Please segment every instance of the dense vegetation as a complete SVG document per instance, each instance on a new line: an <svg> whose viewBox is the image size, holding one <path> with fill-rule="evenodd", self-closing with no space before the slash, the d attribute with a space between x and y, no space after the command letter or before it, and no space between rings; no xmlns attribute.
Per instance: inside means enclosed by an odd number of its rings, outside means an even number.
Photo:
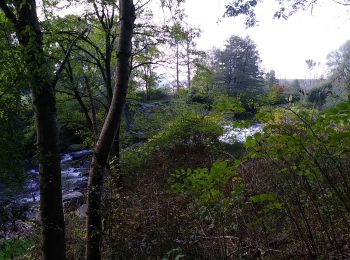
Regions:
<svg viewBox="0 0 350 260"><path fill-rule="evenodd" d="M63 4L55 1L32 1L0 1L0 259L143 259L343 259L350 258L350 87L350 40L328 55L329 76L325 78L312 77L306 80L277 80L274 70L264 73L256 44L251 38L232 35L221 48L206 52L196 49L195 39L200 36L200 29L188 27L180 1L161 1L165 24L154 23L152 12L143 1L89 1L73 0ZM227 8L227 16L246 15L248 27L256 23L254 9L259 1L234 1ZM91 165L90 169L74 175L80 177L89 176L89 182L72 188L72 193L61 195L66 186L62 173L77 166ZM310 1L285 1L289 9L280 0L281 7L275 17L288 17L301 8L306 8ZM40 206L35 196L30 200L23 193L30 188L40 190ZM58 15L60 10L78 7L84 15ZM231 132L243 132L256 126L259 130L246 136L243 141ZM310 76L317 62L307 59L306 63Z"/></svg>

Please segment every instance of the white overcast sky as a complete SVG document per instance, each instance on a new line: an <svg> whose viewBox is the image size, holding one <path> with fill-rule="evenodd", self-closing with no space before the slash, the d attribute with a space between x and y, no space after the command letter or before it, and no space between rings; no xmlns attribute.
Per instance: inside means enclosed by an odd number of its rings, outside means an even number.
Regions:
<svg viewBox="0 0 350 260"><path fill-rule="evenodd" d="M227 39L232 35L238 35L244 37L248 35L252 38L257 45L262 61L262 65L265 71L275 70L277 78L282 78L293 79L297 78L302 79L310 77L305 61L307 59L311 59L321 63L320 67L314 70L312 77L323 74L326 76L326 62L327 54L337 49L350 38L350 7L345 7L336 3L332 0L319 0L313 10L299 11L287 20L279 19L281 20L273 19L273 14L278 8L277 0L265 0L256 8L257 18L259 21L259 25L255 27L246 29L243 17L229 18L223 18L225 6L231 0L186 0L182 5L187 15L187 21L191 26L200 28L202 32L200 38L196 40L198 49L203 50L209 50L215 47L222 47ZM160 0L154 0L148 6L154 14L155 20L161 21L164 17L160 4Z"/></svg>
<svg viewBox="0 0 350 260"><path fill-rule="evenodd" d="M325 73L325 66L327 54L341 45L350 39L350 9L335 3L331 0L320 0L318 5L311 11L301 11L291 17L286 21L273 19L273 15L278 7L274 0L266 0L257 7L257 17L260 22L258 27L247 29L243 23L243 18L222 18L224 11L224 7L228 0L186 0L184 5L188 18L189 23L193 26L199 27L202 31L202 35L197 41L197 45L199 49L208 50L214 47L220 47L224 45L224 41L232 35L249 36L256 42L261 58L263 61L262 65L266 71L274 69L278 78L303 78L308 77L305 60L312 59L324 65L320 67L318 74ZM222 22L217 22L219 18Z"/></svg>

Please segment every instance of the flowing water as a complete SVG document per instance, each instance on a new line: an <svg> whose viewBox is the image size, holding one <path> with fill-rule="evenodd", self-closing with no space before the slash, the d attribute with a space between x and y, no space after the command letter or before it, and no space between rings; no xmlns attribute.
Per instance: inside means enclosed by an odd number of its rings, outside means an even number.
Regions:
<svg viewBox="0 0 350 260"><path fill-rule="evenodd" d="M89 161L88 157L92 154L92 150L83 150L64 154L61 157L62 179L63 196L69 196L69 194L73 194L77 191L81 191L86 189L87 181L87 175L89 167ZM28 203L30 204L34 204L38 203L40 199L39 192L39 173L38 169L31 169L27 172L28 178L24 186L23 191L16 195L15 200L22 204ZM263 125L258 123L252 125L248 128L235 128L231 125L224 126L224 134L219 139L220 141L232 144L236 142L244 143L248 136L251 136L258 132L262 132Z"/></svg>
<svg viewBox="0 0 350 260"><path fill-rule="evenodd" d="M228 125L224 126L224 134L218 139L221 141L227 143L232 144L236 142L244 143L246 140L248 136L252 136L256 133L258 132L262 132L263 126L263 124L259 123L257 123L252 125L248 128L235 128L231 125Z"/></svg>
<svg viewBox="0 0 350 260"><path fill-rule="evenodd" d="M72 152L61 155L62 183L63 200L68 201L82 196L87 187L88 173L90 160L91 150L82 150L78 151ZM39 172L37 168L27 170L28 177L25 183L22 191L17 193L12 199L12 205L18 206L23 205L28 205L32 208L37 206L40 200L39 183ZM224 126L224 134L219 139L220 141L231 144L238 142L244 143L249 135L251 136L258 132L261 132L263 128L263 124L254 124L247 128L235 128L231 125ZM5 194L10 191L1 185L0 196L0 201L6 198Z"/></svg>
<svg viewBox="0 0 350 260"><path fill-rule="evenodd" d="M89 161L88 156L92 154L92 150L83 150L64 154L61 156L62 190L64 197L77 191L85 190L87 183L87 175L89 167ZM27 172L29 176L24 186L23 191L16 196L17 201L21 204L29 203L31 205L35 204L40 201L39 182L39 173L38 169L32 169Z"/></svg>

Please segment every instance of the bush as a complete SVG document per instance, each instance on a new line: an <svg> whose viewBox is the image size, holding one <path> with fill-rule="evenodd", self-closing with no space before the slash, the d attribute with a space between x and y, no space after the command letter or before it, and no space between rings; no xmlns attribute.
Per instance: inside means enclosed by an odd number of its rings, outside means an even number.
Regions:
<svg viewBox="0 0 350 260"><path fill-rule="evenodd" d="M233 113L238 114L245 112L245 108L244 108L242 103L240 99L236 97L223 96L219 96L215 98L213 105L213 110L217 112L229 112Z"/></svg>
<svg viewBox="0 0 350 260"><path fill-rule="evenodd" d="M168 114L176 117L169 122L169 115L164 127L158 130L158 133L151 136L147 142L139 145L134 145L132 148L124 150L121 154L121 160L122 168L127 172L141 172L152 160L151 158L158 154L180 157L177 153L185 154L188 151L190 151L198 153L213 147L219 142L218 138L223 134L223 127L219 125L219 121L217 118L208 116L201 115L194 111L181 107L183 108L177 110L180 114L176 116L174 114ZM150 133L155 131L150 129ZM178 151L174 151L179 148L181 149ZM172 161L175 161L172 156ZM163 118L161 121L164 122Z"/></svg>
<svg viewBox="0 0 350 260"><path fill-rule="evenodd" d="M216 118L202 115L200 115L192 111L188 110L189 111L184 111L184 113L180 115L172 122L168 123L166 127L158 134L153 137L149 140L149 145L156 149L170 149L177 145L185 145L196 146L200 145L207 146L219 141L217 138L223 134L223 128L218 123Z"/></svg>
<svg viewBox="0 0 350 260"><path fill-rule="evenodd" d="M232 177L235 173L234 167L230 167L227 162L223 161L216 161L212 166L210 170L206 168L195 169L179 170L172 174L168 180L170 187L169 191L176 193L180 193L193 198L201 205L216 204L221 200L225 198L224 189L230 177Z"/></svg>
<svg viewBox="0 0 350 260"><path fill-rule="evenodd" d="M350 178L349 164L350 152L350 102L346 102L322 113L313 110L296 107L288 107L269 110L265 108L264 112L258 115L259 120L265 123L264 131L248 138L245 144L248 153L244 159L231 166L223 162L214 163L211 169L179 170L169 177L170 190L184 195L194 203L194 214L198 219L201 230L191 230L196 234L201 234L207 238L212 238L211 243L205 245L206 255L210 254L210 250L218 250L221 258L234 257L232 258L258 257L271 259L310 258L347 258L349 254L350 228L349 188Z"/></svg>
<svg viewBox="0 0 350 260"><path fill-rule="evenodd" d="M35 241L29 238L27 239L19 239L3 242L0 246L0 259L23 259L23 257L28 250L35 245Z"/></svg>
<svg viewBox="0 0 350 260"><path fill-rule="evenodd" d="M262 174L267 177L268 191L260 189L257 195L268 192L272 194L286 217L281 220L286 233L290 236L291 241L302 241L301 247L311 257L343 257L349 253L345 246L349 240L348 235L350 231L348 226L350 207L348 200L350 193L348 182L350 182L349 161L350 153L348 148L350 144L350 102L345 102L338 105L334 108L318 114L313 110L290 108L279 109L259 116L267 123L263 133L247 139L246 146L249 152L247 159L254 160L258 158L266 160L269 165Z"/></svg>

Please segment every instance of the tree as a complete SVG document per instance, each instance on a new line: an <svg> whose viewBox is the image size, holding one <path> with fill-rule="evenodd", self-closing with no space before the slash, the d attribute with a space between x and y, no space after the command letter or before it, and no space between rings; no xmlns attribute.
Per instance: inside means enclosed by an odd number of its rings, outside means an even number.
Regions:
<svg viewBox="0 0 350 260"><path fill-rule="evenodd" d="M100 249L102 234L101 202L102 194L103 179L108 157L112 143L119 128L124 104L126 99L130 70L130 62L133 32L135 17L135 8L132 0L120 0L120 32L118 49L117 72L117 78L113 93L111 105L98 140L95 146L90 169L89 176L87 205L88 203L87 218L87 240L86 259L91 260L101 259L101 253Z"/></svg>
<svg viewBox="0 0 350 260"><path fill-rule="evenodd" d="M277 85L278 81L276 78L276 74L274 70L270 70L270 72L266 73L265 76L265 81L267 85L269 88L270 90L276 83Z"/></svg>
<svg viewBox="0 0 350 260"><path fill-rule="evenodd" d="M339 49L330 53L327 57L328 60L327 63L331 73L331 77L333 81L337 81L343 84L344 84L348 91L350 91L350 41L347 41L346 43L342 45Z"/></svg>
<svg viewBox="0 0 350 260"><path fill-rule="evenodd" d="M192 64L194 63L194 59L192 57L194 54L197 55L200 53L194 49L196 44L195 45L194 39L200 36L200 30L196 28L188 28L185 31L185 35L186 53L186 57L187 77L187 85L190 90L191 86L191 78Z"/></svg>
<svg viewBox="0 0 350 260"><path fill-rule="evenodd" d="M261 0L231 0L231 3L227 4L226 7L225 16L231 17L235 17L241 15L245 16L245 23L248 27L255 26L258 22L255 12L255 9L259 2L260 4ZM301 9L304 10L309 9L313 10L314 6L318 4L319 0L275 0L281 7L275 12L274 17L280 19L280 18L287 19ZM344 6L350 6L350 0L342 0L338 1L334 1L337 3Z"/></svg>
<svg viewBox="0 0 350 260"><path fill-rule="evenodd" d="M6 232L6 225L11 221L16 220L12 210L16 207L21 214L25 212L21 209L26 209L26 205L18 205L15 197L22 189L27 176L24 171L24 159L28 156L33 156L34 152L32 139L26 136L26 131L31 124L33 116L31 107L28 87L23 76L24 71L24 67L21 61L22 56L17 42L13 40L14 29L10 22L5 18L4 14L0 11L0 156L0 232Z"/></svg>
<svg viewBox="0 0 350 260"><path fill-rule="evenodd" d="M236 94L243 91L247 92L251 91L260 84L262 74L259 66L261 61L255 44L249 37L243 38L236 36L231 36L225 45L225 49L216 51L215 55L215 59L217 70L216 80L221 82L227 90L228 94Z"/></svg>
<svg viewBox="0 0 350 260"><path fill-rule="evenodd" d="M54 93L54 88L58 80L58 77L63 68L66 58L62 63L55 76L52 69L45 57L43 42L43 35L37 14L35 0L19 1L14 1L8 2L0 0L0 8L7 18L12 23L15 30L17 39L22 49L23 58L26 68L26 75L28 83L32 91L32 99L35 116L37 135L37 147L39 164L40 180L40 209L42 225L43 246L42 247L44 259L65 259L65 230L62 201L61 174L60 161L58 143L58 134L56 118L56 105Z"/></svg>
<svg viewBox="0 0 350 260"><path fill-rule="evenodd" d="M138 29L133 40L133 44L132 65L131 77L145 90L145 96L148 101L151 99L151 92L155 87L157 82L158 76L155 71L156 66L160 65L165 62L162 60L163 52L161 52L159 47L164 43L164 37L161 37L160 33L161 29L159 27L149 24L149 21L141 21L139 24ZM150 14L143 19L143 20L147 19L150 20L152 14ZM137 19L141 19L141 17Z"/></svg>
<svg viewBox="0 0 350 260"><path fill-rule="evenodd" d="M307 64L307 68L309 71L309 86L313 85L312 84L312 78L316 79L315 78L315 74L313 78L312 76L312 72L316 66L317 64L317 62L311 59L307 59L306 61L305 59L306 66Z"/></svg>
<svg viewBox="0 0 350 260"><path fill-rule="evenodd" d="M185 42L186 40L186 34L184 30L184 29L179 21L176 21L172 27L170 27L170 46L173 47L175 46L176 70L176 86L177 92L179 92L180 86L180 68L181 52L180 48L181 44Z"/></svg>

